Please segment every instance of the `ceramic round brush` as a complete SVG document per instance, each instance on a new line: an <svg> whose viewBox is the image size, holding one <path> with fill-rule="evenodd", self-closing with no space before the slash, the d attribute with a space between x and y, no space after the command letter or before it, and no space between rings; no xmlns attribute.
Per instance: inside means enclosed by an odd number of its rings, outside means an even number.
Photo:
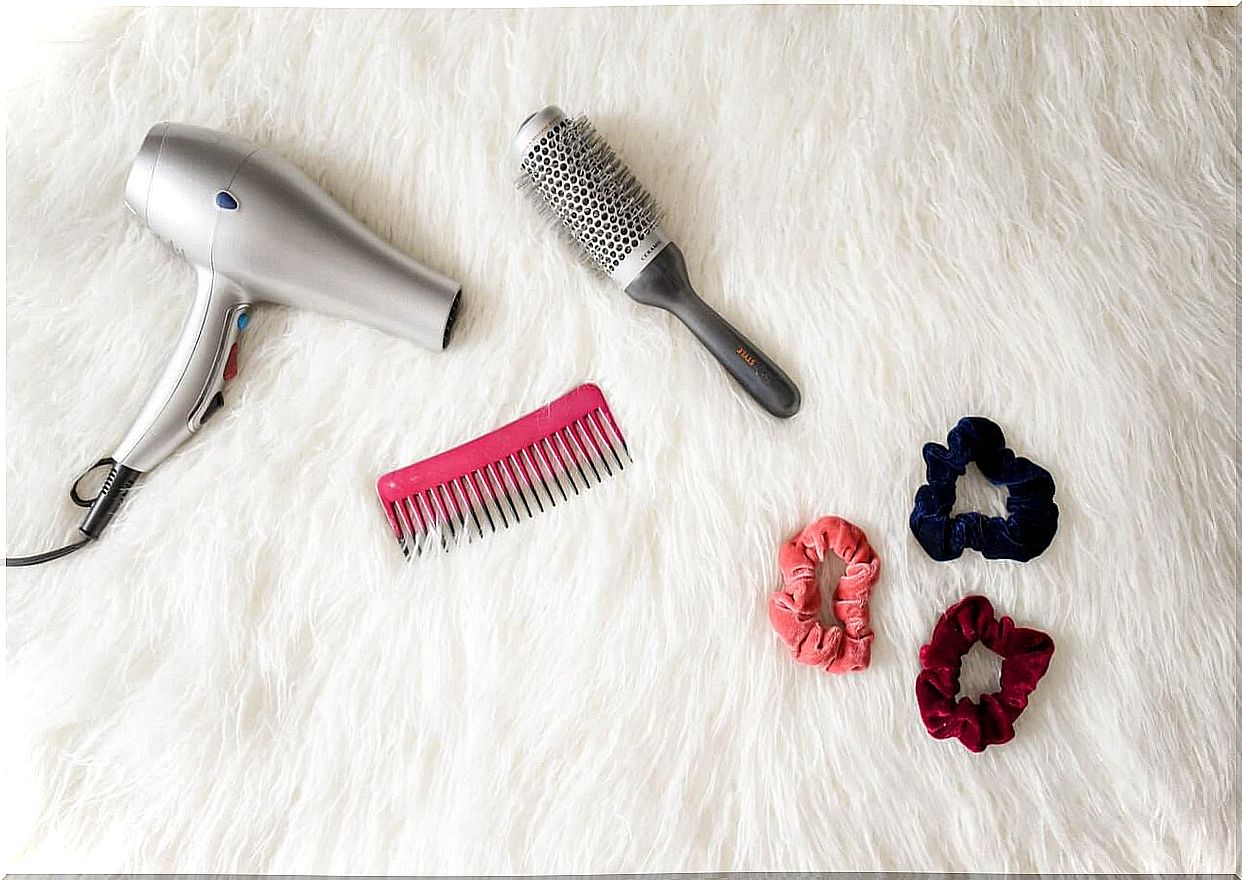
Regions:
<svg viewBox="0 0 1242 880"><path fill-rule="evenodd" d="M619 284L636 302L665 309L680 319L744 389L771 414L785 419L799 410L800 392L787 375L754 345L698 297L690 282L682 252L660 227L660 212L654 201L584 116L572 119L552 105L530 116L520 127L513 147L523 175L519 184L530 191L541 208L570 236L590 263Z"/></svg>

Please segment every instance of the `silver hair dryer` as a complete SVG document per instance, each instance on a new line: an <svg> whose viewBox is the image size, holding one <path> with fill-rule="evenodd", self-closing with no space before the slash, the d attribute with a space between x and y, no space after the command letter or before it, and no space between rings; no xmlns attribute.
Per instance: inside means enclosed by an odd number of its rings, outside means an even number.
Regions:
<svg viewBox="0 0 1242 880"><path fill-rule="evenodd" d="M124 203L148 227L186 257L198 270L197 292L168 364L114 454L91 467L112 466L95 498L81 499L76 481L70 496L89 511L80 529L89 541L98 537L138 477L156 466L192 435L224 404L224 386L237 372L237 348L254 303L271 302L352 320L438 351L448 344L460 299L460 285L408 258L365 228L302 173L272 151L224 133L189 125L160 123L147 133L125 184Z"/></svg>

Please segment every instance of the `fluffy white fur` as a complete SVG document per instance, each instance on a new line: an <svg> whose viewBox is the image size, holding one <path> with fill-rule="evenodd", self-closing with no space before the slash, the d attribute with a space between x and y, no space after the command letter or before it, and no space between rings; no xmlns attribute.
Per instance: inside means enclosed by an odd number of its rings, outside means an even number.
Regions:
<svg viewBox="0 0 1242 880"><path fill-rule="evenodd" d="M278 148L384 237L465 285L465 311L452 348L438 355L336 320L271 307L257 310L223 414L143 482L100 545L41 570L7 571L10 768L23 793L9 848L24 869L428 873L750 870L1231 871L1238 868L1234 432L1234 10L1027 10L767 7L441 12L147 9L103 15L57 69L10 95L8 141L8 551L31 552L64 542L79 521L64 492L79 467L111 451L167 356L192 293L192 270L123 211L122 178L147 126L165 118L222 127ZM665 207L702 293L799 379L806 404L790 423L766 418L667 315L639 307L580 266L513 188L507 142L524 115L548 102L587 112ZM603 386L632 442L638 465L576 504L449 557L404 564L387 534L372 488L377 474L474 436L588 379ZM1050 551L1032 563L928 560L905 525L921 472L920 448L967 414L987 414L1056 478L1063 525ZM947 604L972 591L1055 638L1058 652L1012 743L977 756L923 732L913 697L918 648ZM836 679L790 663L764 617L779 541L828 511L852 518L868 532L886 567L874 596L875 653L869 672ZM966 502L1000 505L975 485Z"/></svg>

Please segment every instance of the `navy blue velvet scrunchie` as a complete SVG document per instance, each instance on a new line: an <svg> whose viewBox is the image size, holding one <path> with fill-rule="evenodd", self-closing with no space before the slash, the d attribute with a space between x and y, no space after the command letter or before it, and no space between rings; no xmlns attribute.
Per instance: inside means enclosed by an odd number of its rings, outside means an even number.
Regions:
<svg viewBox="0 0 1242 880"><path fill-rule="evenodd" d="M928 442L922 450L927 467L927 483L918 490L909 524L918 542L934 560L946 561L958 558L967 546L991 559L1004 558L1026 562L1043 552L1051 543L1057 529L1058 509L1053 500L1055 485L1049 472L1006 448L1003 433L997 425L984 417L965 417L948 433L948 447ZM973 459L983 475L994 485L1008 487L1007 518L989 517L974 511L950 517L956 498L955 483Z"/></svg>

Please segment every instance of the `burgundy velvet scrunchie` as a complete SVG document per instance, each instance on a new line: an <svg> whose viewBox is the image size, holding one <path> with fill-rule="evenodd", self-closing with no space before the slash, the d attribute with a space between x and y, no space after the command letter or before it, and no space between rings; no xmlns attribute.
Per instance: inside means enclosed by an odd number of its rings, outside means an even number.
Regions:
<svg viewBox="0 0 1242 880"><path fill-rule="evenodd" d="M930 735L938 739L956 737L972 752L981 752L989 745L1007 743L1014 735L1014 722L1027 706L1028 698L1047 669L1054 650L1053 640L1046 634L1034 629L1017 627L1009 617L995 618L992 606L984 596L968 596L947 610L934 628L931 641L920 649L921 672L916 680L916 693L923 721ZM999 691L981 696L978 704L967 698L957 699L962 658L977 640L1003 658Z"/></svg>
<svg viewBox="0 0 1242 880"><path fill-rule="evenodd" d="M776 631L789 647L793 659L799 663L816 666L831 674L867 669L870 659L870 648L875 634L869 629L869 599L871 588L879 577L880 562L861 530L849 521L829 515L813 523L781 547L778 561L785 583L769 597L769 618ZM833 613L841 625L826 627L818 618L822 599L817 580L817 568L829 552L834 553L846 563L845 571L836 586L833 597Z"/></svg>

